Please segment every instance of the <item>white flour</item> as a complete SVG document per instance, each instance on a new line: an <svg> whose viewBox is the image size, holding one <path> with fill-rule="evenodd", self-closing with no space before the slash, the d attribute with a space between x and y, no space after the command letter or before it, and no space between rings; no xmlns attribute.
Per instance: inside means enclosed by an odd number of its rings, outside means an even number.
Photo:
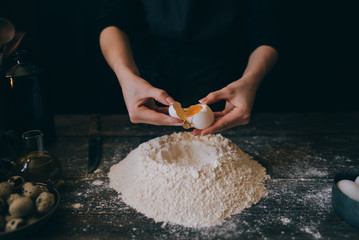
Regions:
<svg viewBox="0 0 359 240"><path fill-rule="evenodd" d="M252 159L228 139L220 135L213 135L201 137L196 137L188 132L181 132L156 138L142 144L137 148L130 152L128 156L117 164L111 167L109 174L110 186L120 193L124 202L155 221L197 228L218 225L227 217L240 212L244 209L259 201L266 193L264 181L267 177L264 167Z"/></svg>

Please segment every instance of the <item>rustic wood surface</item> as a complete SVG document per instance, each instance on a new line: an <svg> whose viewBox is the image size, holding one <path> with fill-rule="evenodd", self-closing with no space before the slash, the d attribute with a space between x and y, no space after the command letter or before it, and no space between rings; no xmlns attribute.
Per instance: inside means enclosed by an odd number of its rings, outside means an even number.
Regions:
<svg viewBox="0 0 359 240"><path fill-rule="evenodd" d="M267 168L267 172L271 177L266 183L268 195L255 205L228 219L220 226L202 229L191 229L154 222L121 202L116 192L109 188L107 174L111 166L123 158L141 143L158 136L184 130L179 127L160 127L141 124L131 124L125 115L102 116L103 153L101 165L93 174L87 174L87 164L89 115L56 116L57 141L47 148L62 161L64 185L60 188L61 200L59 208L54 216L41 230L34 233L26 239L85 239L224 239L359 239L359 230L349 225L338 217L331 206L331 190L334 175L349 167L359 167L359 113L295 113L277 114L256 114L249 125L225 131L223 135L229 138L248 154Z"/></svg>

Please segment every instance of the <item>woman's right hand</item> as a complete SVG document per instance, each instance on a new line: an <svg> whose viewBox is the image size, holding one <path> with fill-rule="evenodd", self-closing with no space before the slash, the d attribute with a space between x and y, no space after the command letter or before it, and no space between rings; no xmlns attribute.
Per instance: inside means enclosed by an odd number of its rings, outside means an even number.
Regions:
<svg viewBox="0 0 359 240"><path fill-rule="evenodd" d="M181 126L181 121L168 115L168 107L161 107L157 106L155 100L167 106L175 101L163 90L153 87L150 83L139 77L139 73L133 58L129 41L126 34L116 27L110 26L101 31L100 38L100 44L102 52L106 60L116 75L122 88L123 95L130 118L131 122L136 123L143 123L157 125L166 125Z"/></svg>
<svg viewBox="0 0 359 240"><path fill-rule="evenodd" d="M143 79L139 77L131 71L123 71L118 77L120 81L123 95L130 119L132 123L143 123L155 125L180 126L182 125L180 120L172 117L168 115L168 107L161 107L156 104L156 101L168 106L174 102L173 98L169 96L167 92L161 89L153 87L150 83Z"/></svg>

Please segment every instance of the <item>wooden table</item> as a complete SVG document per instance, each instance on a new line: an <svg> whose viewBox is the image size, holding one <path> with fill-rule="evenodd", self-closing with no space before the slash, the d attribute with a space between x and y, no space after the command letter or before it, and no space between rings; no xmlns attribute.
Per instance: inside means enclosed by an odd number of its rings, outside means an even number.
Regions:
<svg viewBox="0 0 359 240"><path fill-rule="evenodd" d="M147 239L315 239L359 239L359 230L349 225L338 217L331 206L331 188L335 174L349 167L359 166L359 113L289 113L285 114L256 114L249 125L225 131L223 135L229 138L248 154L265 166L271 179L266 182L268 195L257 204L228 219L220 226L198 230L156 223L121 202L116 192L108 187L109 182L107 175L110 167L122 159L141 143L158 136L184 130L179 127L159 127L140 124L131 124L125 115L102 116L103 156L101 164L94 174L87 174L87 157L89 117L84 115L56 116L56 123L58 139L48 150L61 159L63 167L63 178L65 182L60 190L61 202L58 210L54 217L41 231L34 234L30 239L62 239L126 239L130 238Z"/></svg>

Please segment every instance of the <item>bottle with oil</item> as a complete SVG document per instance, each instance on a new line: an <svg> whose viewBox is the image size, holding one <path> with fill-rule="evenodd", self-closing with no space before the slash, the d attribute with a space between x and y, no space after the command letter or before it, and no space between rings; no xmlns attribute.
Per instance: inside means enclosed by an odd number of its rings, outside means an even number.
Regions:
<svg viewBox="0 0 359 240"><path fill-rule="evenodd" d="M61 183L61 164L59 160L54 156L50 154L44 150L43 133L39 130L31 130L23 133L22 138L24 149L24 154L19 159L15 165L13 171L13 175L20 175L24 177L26 181L39 182L47 183L50 182L55 186Z"/></svg>

